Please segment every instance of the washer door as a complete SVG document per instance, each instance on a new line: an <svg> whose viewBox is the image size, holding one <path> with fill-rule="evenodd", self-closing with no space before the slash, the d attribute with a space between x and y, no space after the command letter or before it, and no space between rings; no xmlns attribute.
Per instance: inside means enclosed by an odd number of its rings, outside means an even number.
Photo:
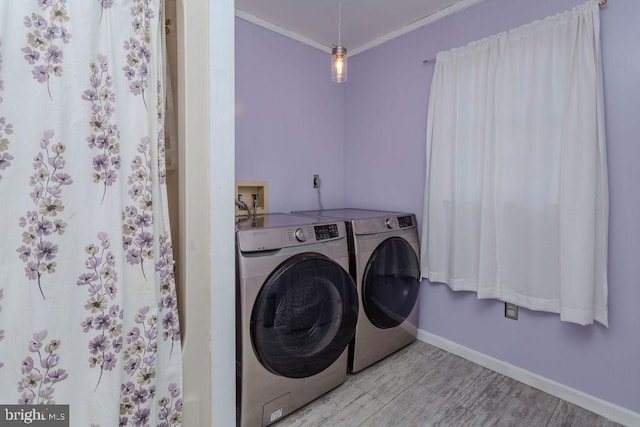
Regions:
<svg viewBox="0 0 640 427"><path fill-rule="evenodd" d="M393 237L384 241L375 249L370 258L365 269L362 286L362 294L364 310L368 318L376 327L384 329L395 327L401 324L410 314L416 302L418 296L420 283L419 262L416 254L412 247L403 238Z"/></svg>
<svg viewBox="0 0 640 427"><path fill-rule="evenodd" d="M347 272L337 263L318 253L303 253L288 259L273 272L260 290L252 311L250 329L253 348L264 367L276 374L292 378L302 378L311 376L323 371L339 358L353 336L358 314L357 290L353 281Z"/></svg>

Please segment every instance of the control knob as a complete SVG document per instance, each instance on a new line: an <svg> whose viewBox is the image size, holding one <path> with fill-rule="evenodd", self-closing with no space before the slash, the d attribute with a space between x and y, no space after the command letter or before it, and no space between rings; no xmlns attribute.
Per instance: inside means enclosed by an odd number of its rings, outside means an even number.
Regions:
<svg viewBox="0 0 640 427"><path fill-rule="evenodd" d="M306 241L306 237L302 228L298 228L295 232L295 236L296 240L300 242L304 242Z"/></svg>
<svg viewBox="0 0 640 427"><path fill-rule="evenodd" d="M387 218L385 221L385 226L386 224L387 228L392 229L393 227L393 225L391 221L391 218Z"/></svg>

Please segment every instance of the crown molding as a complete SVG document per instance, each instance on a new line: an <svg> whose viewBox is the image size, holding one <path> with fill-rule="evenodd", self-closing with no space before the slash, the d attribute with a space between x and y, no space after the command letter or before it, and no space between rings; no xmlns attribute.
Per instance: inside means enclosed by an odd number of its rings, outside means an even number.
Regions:
<svg viewBox="0 0 640 427"><path fill-rule="evenodd" d="M410 32L425 25L432 23L449 15L459 12L485 0L462 0L446 8L420 19L397 30L389 33L359 47L350 50L350 56L353 56L380 45L390 40Z"/></svg>
<svg viewBox="0 0 640 427"><path fill-rule="evenodd" d="M463 10L485 0L461 0L453 5L418 20L395 31L389 33L359 47L349 49L349 57L353 56L380 45L390 40L410 32L416 29ZM234 16L297 41L320 50L327 53L331 53L331 47L314 41L295 32L291 31L272 23L236 8Z"/></svg>
<svg viewBox="0 0 640 427"><path fill-rule="evenodd" d="M327 53L331 53L331 47L323 45L294 32L257 17L253 15L236 8L235 11L235 16L239 18L252 23L256 25L272 31L284 36L300 42L323 51Z"/></svg>

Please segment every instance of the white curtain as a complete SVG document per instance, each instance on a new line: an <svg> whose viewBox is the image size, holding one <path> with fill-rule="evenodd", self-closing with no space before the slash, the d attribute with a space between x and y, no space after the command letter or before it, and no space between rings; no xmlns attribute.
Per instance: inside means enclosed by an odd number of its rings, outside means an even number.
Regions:
<svg viewBox="0 0 640 427"><path fill-rule="evenodd" d="M162 0L0 0L0 232L0 402L4 404L70 404L70 426L170 426L182 424L182 375L181 350L164 177L163 109Z"/></svg>
<svg viewBox="0 0 640 427"><path fill-rule="evenodd" d="M445 282L454 290L476 291L479 298L496 298L532 309L560 313L561 320L582 324L597 322L607 325L607 268L608 196L602 83L599 40L599 6L594 0L566 12L437 55L430 96L427 131L427 166L421 267L423 276L434 282Z"/></svg>

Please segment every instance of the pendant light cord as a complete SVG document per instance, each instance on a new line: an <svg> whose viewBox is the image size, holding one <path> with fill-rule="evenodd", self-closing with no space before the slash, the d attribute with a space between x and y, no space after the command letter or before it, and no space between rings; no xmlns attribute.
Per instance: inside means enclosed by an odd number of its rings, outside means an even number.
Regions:
<svg viewBox="0 0 640 427"><path fill-rule="evenodd" d="M338 23L339 21L338 34L338 46L342 46L341 41L341 0L339 0L339 18Z"/></svg>

